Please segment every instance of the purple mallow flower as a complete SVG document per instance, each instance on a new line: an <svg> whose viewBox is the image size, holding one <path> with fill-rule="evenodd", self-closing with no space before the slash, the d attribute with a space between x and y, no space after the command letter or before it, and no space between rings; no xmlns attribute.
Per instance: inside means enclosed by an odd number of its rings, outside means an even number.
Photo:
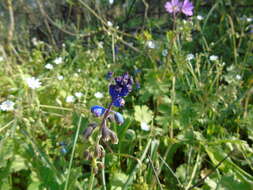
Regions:
<svg viewBox="0 0 253 190"><path fill-rule="evenodd" d="M165 8L167 12L175 14L180 11L182 4L183 3L179 2L179 0L171 0L171 2L168 1L167 3L166 1Z"/></svg>
<svg viewBox="0 0 253 190"><path fill-rule="evenodd" d="M187 16L191 16L193 15L193 11L194 7L192 3L188 0L185 0L182 2L178 0L173 0L166 2L165 7L166 11L170 13L175 15L176 14L179 12L181 12L185 14Z"/></svg>
<svg viewBox="0 0 253 190"><path fill-rule="evenodd" d="M184 0L181 11L186 15L188 16L192 16L193 15L193 11L194 7L192 3L188 0Z"/></svg>
<svg viewBox="0 0 253 190"><path fill-rule="evenodd" d="M114 80L115 80L115 84L111 84L109 87L109 92L112 98L113 104L114 106L118 107L123 106L125 101L124 100L122 97L127 96L132 90L133 80L132 76L131 76L127 73L126 73L121 76L116 77Z"/></svg>

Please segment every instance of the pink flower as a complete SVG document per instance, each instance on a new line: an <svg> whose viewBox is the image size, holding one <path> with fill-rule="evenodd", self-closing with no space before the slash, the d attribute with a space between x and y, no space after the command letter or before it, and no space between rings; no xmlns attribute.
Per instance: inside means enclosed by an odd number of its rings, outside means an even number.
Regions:
<svg viewBox="0 0 253 190"><path fill-rule="evenodd" d="M179 12L181 12L187 16L191 16L193 15L193 11L194 7L192 3L188 0L183 0L185 1L181 2L178 0L171 0L169 3L169 1L165 3L165 8L168 13L175 14Z"/></svg>
<svg viewBox="0 0 253 190"><path fill-rule="evenodd" d="M182 4L182 3L177 0L171 0L171 2L166 2L165 7L165 8L167 12L175 14L180 11Z"/></svg>
<svg viewBox="0 0 253 190"><path fill-rule="evenodd" d="M193 11L194 7L192 3L188 0L184 0L183 4L182 5L181 11L186 15L188 16L192 16L193 15Z"/></svg>

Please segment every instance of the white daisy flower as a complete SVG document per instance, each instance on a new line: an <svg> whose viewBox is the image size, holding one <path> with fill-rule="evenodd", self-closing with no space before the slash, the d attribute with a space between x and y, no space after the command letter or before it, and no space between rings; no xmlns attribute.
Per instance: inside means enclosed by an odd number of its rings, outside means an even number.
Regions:
<svg viewBox="0 0 253 190"><path fill-rule="evenodd" d="M152 49L156 48L155 47L155 43L151 40L150 40L146 42L147 46Z"/></svg>
<svg viewBox="0 0 253 190"><path fill-rule="evenodd" d="M145 131L149 131L150 129L150 128L146 122L141 122L141 129Z"/></svg>
<svg viewBox="0 0 253 190"><path fill-rule="evenodd" d="M187 55L186 60L189 61L193 60L195 58L193 54L191 53Z"/></svg>
<svg viewBox="0 0 253 190"><path fill-rule="evenodd" d="M164 57L168 55L168 50L166 49L165 48L162 52L162 56L164 56Z"/></svg>
<svg viewBox="0 0 253 190"><path fill-rule="evenodd" d="M8 100L5 101L1 103L3 104L0 104L0 110L5 111L10 111L14 110L14 105L16 104L12 101Z"/></svg>
<svg viewBox="0 0 253 190"><path fill-rule="evenodd" d="M104 96L101 92L97 92L93 95L97 98L100 99L104 97Z"/></svg>
<svg viewBox="0 0 253 190"><path fill-rule="evenodd" d="M71 95L66 97L66 102L69 103L73 103L75 101L75 97Z"/></svg>
<svg viewBox="0 0 253 190"><path fill-rule="evenodd" d="M212 55L209 57L210 61L217 61L218 60L218 56L214 55Z"/></svg>
<svg viewBox="0 0 253 190"><path fill-rule="evenodd" d="M0 62L4 61L4 59L1 55L0 58Z"/></svg>
<svg viewBox="0 0 253 190"><path fill-rule="evenodd" d="M53 62L57 65L63 63L63 58L61 57L57 57Z"/></svg>
<svg viewBox="0 0 253 190"><path fill-rule="evenodd" d="M28 86L32 89L36 89L40 87L41 87L41 81L40 83L39 79L37 79L34 77L29 77L31 78L26 78L25 80Z"/></svg>
<svg viewBox="0 0 253 190"><path fill-rule="evenodd" d="M74 94L77 98L81 98L83 95L83 93L81 92L77 92Z"/></svg>
<svg viewBox="0 0 253 190"><path fill-rule="evenodd" d="M58 75L57 78L59 80L63 80L65 78L61 75Z"/></svg>
<svg viewBox="0 0 253 190"><path fill-rule="evenodd" d="M48 63L48 64L45 65L45 68L49 70L52 70L53 69L53 65Z"/></svg>

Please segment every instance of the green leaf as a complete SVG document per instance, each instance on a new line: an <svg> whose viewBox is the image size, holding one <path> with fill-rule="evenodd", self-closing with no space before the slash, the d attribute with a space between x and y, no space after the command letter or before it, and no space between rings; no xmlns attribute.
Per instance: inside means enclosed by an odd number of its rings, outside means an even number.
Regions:
<svg viewBox="0 0 253 190"><path fill-rule="evenodd" d="M153 117L153 113L148 107L144 105L145 106L135 106L134 108L135 112L134 114L135 120L140 122L141 124L142 122L149 123L151 120L152 122Z"/></svg>
<svg viewBox="0 0 253 190"><path fill-rule="evenodd" d="M112 186L118 187L123 187L123 186L126 182L128 178L129 177L125 174L120 172L114 172L111 177L111 181L110 179ZM120 189L122 188L118 188Z"/></svg>

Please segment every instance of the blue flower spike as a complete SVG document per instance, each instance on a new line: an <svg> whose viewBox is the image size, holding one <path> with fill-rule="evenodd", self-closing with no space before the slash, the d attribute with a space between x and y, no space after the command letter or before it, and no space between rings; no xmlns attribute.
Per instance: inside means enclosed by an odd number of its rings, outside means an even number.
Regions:
<svg viewBox="0 0 253 190"><path fill-rule="evenodd" d="M120 125L124 123L124 120L123 115L118 112L115 112L114 115L115 120L119 125L120 123Z"/></svg>
<svg viewBox="0 0 253 190"><path fill-rule="evenodd" d="M101 116L105 113L106 109L100 106L96 105L96 106L91 107L91 112L95 115L93 116L100 117Z"/></svg>
<svg viewBox="0 0 253 190"><path fill-rule="evenodd" d="M111 84L109 87L109 93L112 99L113 103L114 106L119 107L124 105L123 98L121 98L126 96L132 91L133 79L128 73L126 73L121 76L116 77L114 80L115 80L115 84Z"/></svg>

